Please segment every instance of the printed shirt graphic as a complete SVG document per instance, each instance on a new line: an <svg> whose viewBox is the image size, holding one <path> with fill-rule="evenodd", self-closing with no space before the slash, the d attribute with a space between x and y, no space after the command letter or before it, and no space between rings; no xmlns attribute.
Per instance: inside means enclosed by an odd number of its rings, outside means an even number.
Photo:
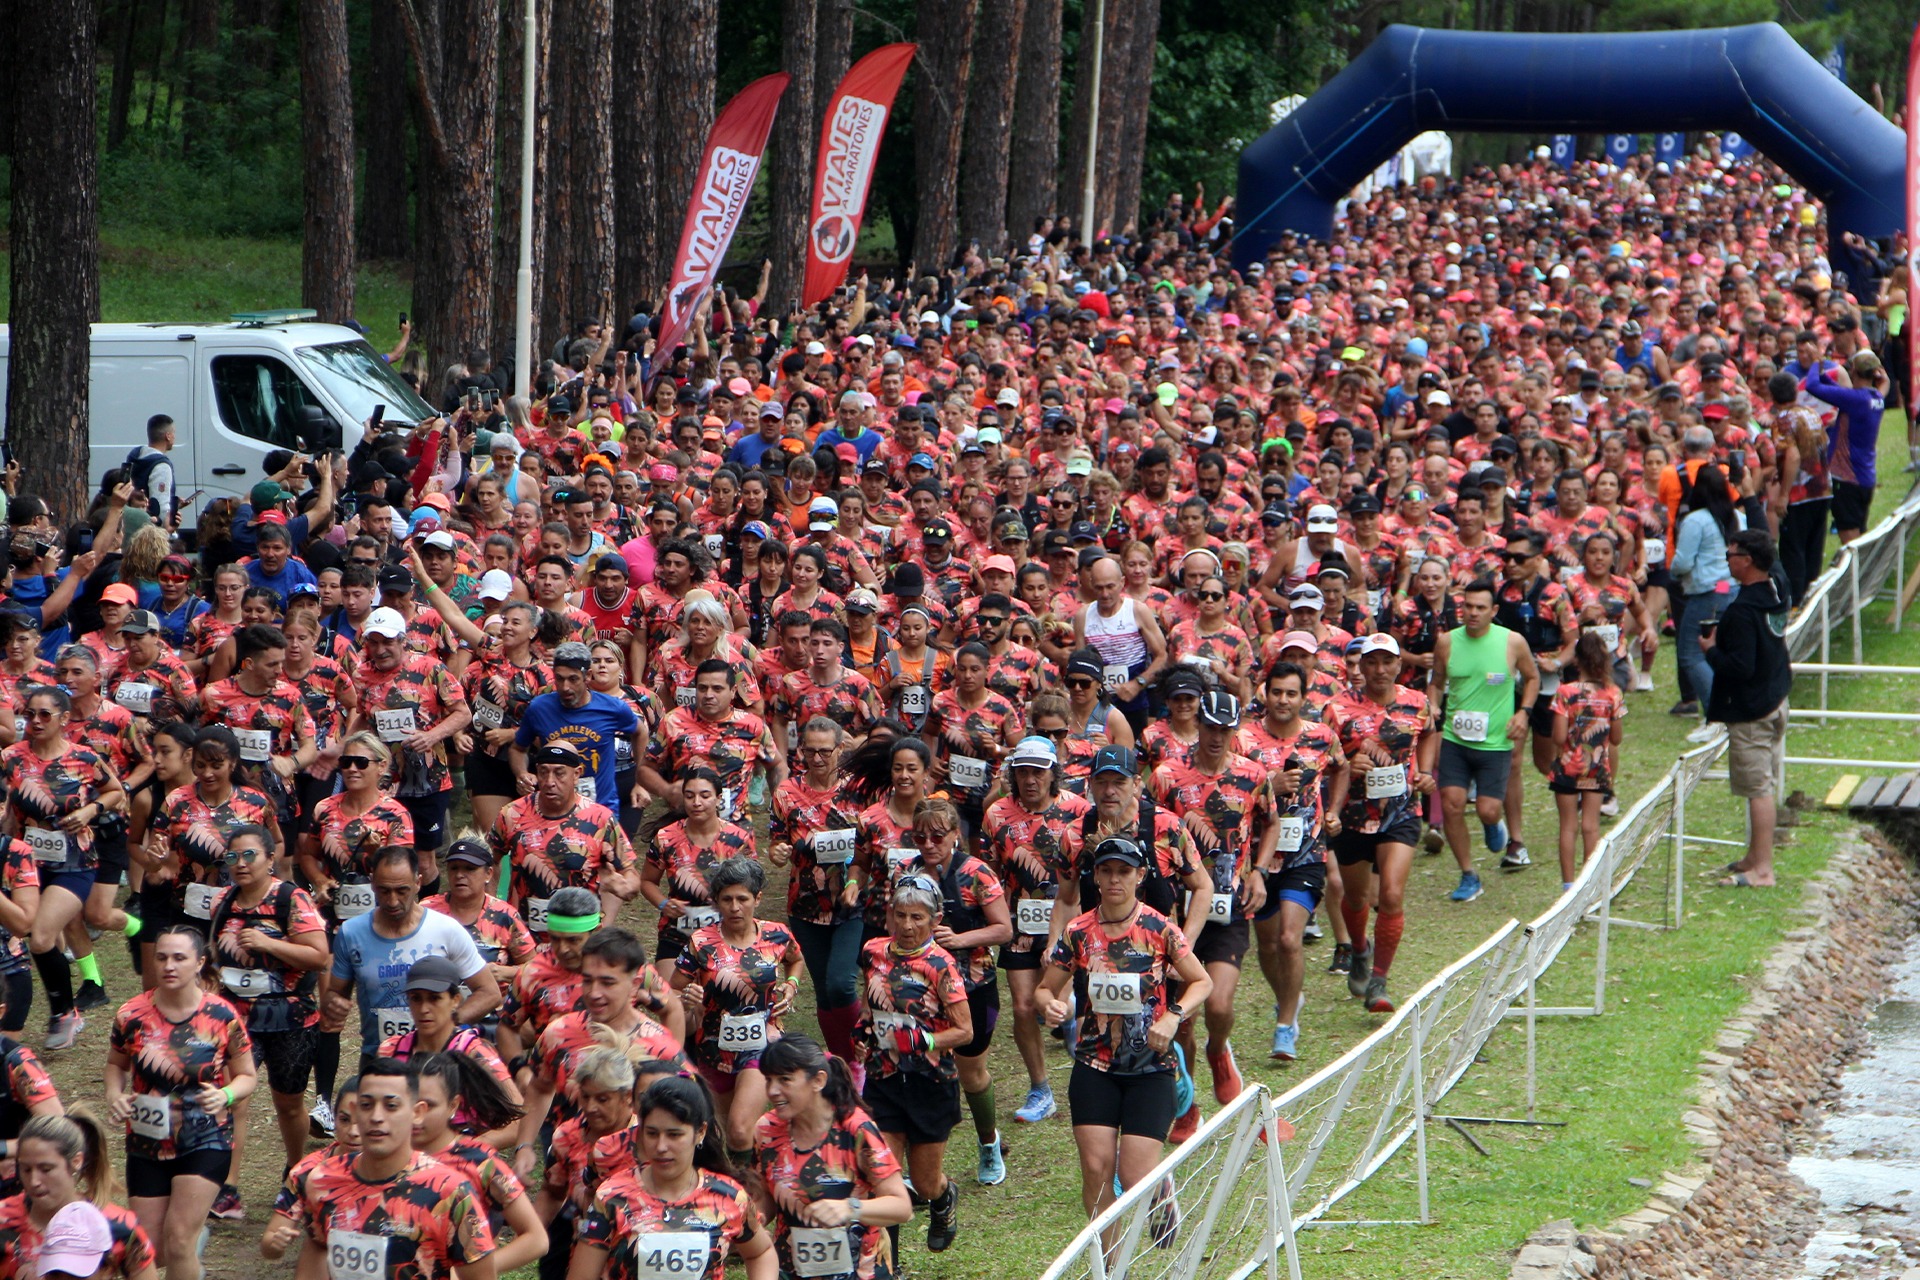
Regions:
<svg viewBox="0 0 1920 1280"><path fill-rule="evenodd" d="M44 1241L41 1230L33 1224L24 1192L0 1200L0 1280L33 1280L39 1273L37 1263ZM110 1277L131 1277L157 1267L159 1259L153 1246L131 1209L109 1202L97 1206L107 1221L111 1242L103 1260L104 1274Z"/></svg>
<svg viewBox="0 0 1920 1280"><path fill-rule="evenodd" d="M943 874L935 874L918 856L890 868L881 900L891 901L894 885L906 875L919 874L930 878L940 885L945 905L941 922L957 933L967 933L986 926L985 905L1007 897L1002 881L988 864L956 848ZM968 993L996 981L993 952L988 946L946 949L960 969Z"/></svg>
<svg viewBox="0 0 1920 1280"><path fill-rule="evenodd" d="M595 1165L597 1143L620 1136L616 1134L601 1135L598 1139L587 1131L584 1117L577 1116L556 1125L544 1159L543 1188L580 1212L591 1206L593 1191L604 1178L617 1170ZM630 1117L627 1128L630 1132L638 1123L637 1117Z"/></svg>
<svg viewBox="0 0 1920 1280"><path fill-rule="evenodd" d="M263 900L248 909L235 905L238 886L223 890L213 912L222 921L219 933L211 940L211 963L221 971L222 994L248 1012L250 1028L275 1031L316 1025L318 1017L311 993L300 1002L301 1007L288 1026L254 1021L258 1000L244 1000L226 982L226 970L265 973L268 985L255 995L281 996L297 992L308 973L276 958L253 952L239 942L242 930L255 928L270 939L281 940L311 932L325 932L325 921L306 889L291 885L287 924L283 932L275 906L284 891L282 881L274 880Z"/></svg>
<svg viewBox="0 0 1920 1280"><path fill-rule="evenodd" d="M1634 590L1631 580L1619 575L1610 575L1605 583L1596 586L1583 573L1570 580L1565 586L1573 613L1578 620L1589 605L1598 605L1604 614L1602 622L1580 622L1581 632L1611 628L1611 632L1602 631L1603 636L1610 639L1609 650L1616 658L1625 655L1627 639L1627 614Z"/></svg>
<svg viewBox="0 0 1920 1280"><path fill-rule="evenodd" d="M861 953L863 1017L858 1029L869 1049L867 1071L883 1077L906 1073L928 1075L941 1080L957 1080L958 1072L952 1051L918 1049L903 1053L897 1046L890 1026L904 1018L931 1036L954 1027L947 1007L967 1000L960 965L948 952L933 942L909 956L894 955L889 937L868 940Z"/></svg>
<svg viewBox="0 0 1920 1280"><path fill-rule="evenodd" d="M599 1187L590 1210L579 1219L576 1241L608 1250L609 1257L603 1280L635 1280L642 1275L674 1274L689 1280L721 1280L730 1248L753 1237L759 1226L759 1215L747 1193L738 1183L721 1175L702 1172L694 1189L680 1200L666 1201L649 1193L642 1184L638 1168L612 1176ZM693 1233L704 1235L708 1241L704 1266L682 1270L675 1264L680 1260L649 1256L669 1244L662 1237Z"/></svg>
<svg viewBox="0 0 1920 1280"><path fill-rule="evenodd" d="M279 681L264 695L255 695L245 692L235 677L207 686L202 695L202 724L221 725L237 730L264 730L270 733L269 754L283 756L292 754L298 736L314 736L315 724L298 687L286 680Z"/></svg>
<svg viewBox="0 0 1920 1280"><path fill-rule="evenodd" d="M471 924L459 921L446 895L437 893L423 900L421 905L428 910L452 918L466 930L483 959L490 964L521 966L535 952L536 942L520 917L506 901L485 894L478 916Z"/></svg>
<svg viewBox="0 0 1920 1280"><path fill-rule="evenodd" d="M1328 777L1346 760L1336 734L1323 724L1302 719L1297 735L1285 741L1272 736L1260 721L1240 729L1239 747L1270 774L1283 771L1289 758L1297 761L1302 771L1299 790L1291 797L1280 797L1270 777L1269 787L1278 815L1303 819L1302 837L1296 849L1286 849L1284 839L1278 852L1282 866L1288 868L1322 861L1322 825Z"/></svg>
<svg viewBox="0 0 1920 1280"><path fill-rule="evenodd" d="M924 736L952 770L954 757L970 757L983 761L986 766L985 780L978 785L949 784L952 791L978 797L984 796L991 786L1002 746L1007 740L1016 740L1024 733L1024 716L1015 704L989 689L982 704L972 708L963 707L957 690L943 691L935 696Z"/></svg>
<svg viewBox="0 0 1920 1280"><path fill-rule="evenodd" d="M647 862L660 869L660 882L668 897L678 902L705 905L712 903L706 877L720 863L732 857L757 858L757 846L753 832L724 820L710 845L695 845L683 820L670 824L658 833L653 849L647 854ZM671 936L684 944L687 934L662 915L657 923L661 937Z"/></svg>
<svg viewBox="0 0 1920 1280"><path fill-rule="evenodd" d="M673 781L685 769L702 766L712 768L722 781L721 818L735 822L743 815L748 781L755 766L770 756L775 747L765 721L751 713L736 710L719 723L703 720L695 709L677 707L668 713L658 734L649 740L648 761L667 781Z"/></svg>
<svg viewBox="0 0 1920 1280"><path fill-rule="evenodd" d="M572 1118L578 1111L573 1086L573 1075L586 1054L598 1046L593 1034L594 1023L584 1008L555 1018L541 1034L528 1059L536 1077L555 1086L554 1111L556 1119ZM664 1026L642 1013L636 1026L628 1034L640 1061L655 1059L673 1063L677 1071L685 1068L687 1062L681 1045Z"/></svg>
<svg viewBox="0 0 1920 1280"><path fill-rule="evenodd" d="M495 1240L477 1188L464 1174L432 1156L415 1151L408 1166L393 1178L376 1183L364 1181L354 1172L355 1156L344 1154L327 1157L306 1172L299 1198L305 1210L309 1240L325 1251L336 1232L383 1238L386 1280L439 1280L452 1274L452 1268L476 1262L494 1252Z"/></svg>
<svg viewBox="0 0 1920 1280"><path fill-rule="evenodd" d="M223 1086L229 1083L225 1064L235 1050L251 1052L252 1045L243 1016L234 1006L215 996L203 996L197 1009L181 1022L172 1021L154 1005L151 995L144 993L125 1003L114 1017L109 1044L129 1060L129 1094L165 1098L169 1109L168 1137L161 1139L135 1134L128 1122L127 1153L165 1161L194 1151L231 1149L233 1126L231 1113L216 1121L193 1096L205 1085Z"/></svg>
<svg viewBox="0 0 1920 1280"><path fill-rule="evenodd" d="M340 883L366 883L370 878L371 857L381 848L391 845L413 845L412 816L398 800L383 795L365 813L351 813L345 793L323 798L315 808L312 824L318 839L318 859L331 879ZM331 921L333 904L329 900L321 905Z"/></svg>
<svg viewBox="0 0 1920 1280"><path fill-rule="evenodd" d="M704 998L699 1021L691 1029L689 1049L695 1062L707 1069L730 1074L757 1064L760 1050L734 1052L723 1047L723 1021L730 1015L769 1014L766 1041L777 1039L781 1030L770 1014L782 965L800 961L799 943L784 925L754 919L756 938L742 946L726 940L722 925L709 926L696 932L676 962L677 969L703 988Z"/></svg>
<svg viewBox="0 0 1920 1280"><path fill-rule="evenodd" d="M0 836L5 845L0 850L0 888L10 900L22 889L38 889L41 884L40 873L33 861L31 851L24 841ZM0 973L23 971L32 963L27 941L0 926Z"/></svg>
<svg viewBox="0 0 1920 1280"><path fill-rule="evenodd" d="M476 717L475 730L517 726L532 698L553 690L552 667L536 659L525 668L514 666L503 653L482 651L469 666L462 679L463 689Z"/></svg>
<svg viewBox="0 0 1920 1280"><path fill-rule="evenodd" d="M1551 785L1609 794L1614 790L1612 745L1609 740L1614 723L1626 715L1627 707L1622 693L1610 683L1593 684L1582 681L1563 685L1553 694L1552 711L1567 718L1568 732L1566 745L1555 758L1548 777Z"/></svg>
<svg viewBox="0 0 1920 1280"><path fill-rule="evenodd" d="M391 671L378 671L369 659L362 661L355 675L361 692L362 710L369 723L377 723L377 711L411 710L415 732L427 731L455 712L467 708L465 695L442 661L411 653ZM452 790L452 783L447 761L447 744L442 740L417 762L423 768L418 784L422 795ZM394 741L395 773L404 780L408 776L407 759L412 753Z"/></svg>
<svg viewBox="0 0 1920 1280"><path fill-rule="evenodd" d="M1173 970L1191 951L1191 945L1179 927L1149 907L1141 905L1134 920L1119 937L1110 937L1095 911L1084 912L1066 927L1050 962L1072 974L1080 1015L1074 1051L1075 1060L1093 1069L1123 1076L1172 1071L1175 1065L1171 1052L1155 1053L1148 1045L1147 1034L1173 997L1167 986ZM1089 994L1089 977L1108 974L1137 975L1138 999L1122 1001L1139 1007L1123 1012L1099 1012Z"/></svg>
<svg viewBox="0 0 1920 1280"><path fill-rule="evenodd" d="M1349 803L1341 818L1344 829L1373 835L1412 811L1418 797L1410 785L1403 785L1400 794L1367 798L1366 776L1377 767L1357 750L1361 743L1374 739L1389 751L1394 764L1404 775L1411 770L1418 741L1430 728L1430 705L1423 693L1395 684L1389 704L1384 707L1359 692L1345 691L1335 698L1326 710L1325 723L1337 733L1342 748L1353 762L1354 780L1349 792Z"/></svg>
<svg viewBox="0 0 1920 1280"><path fill-rule="evenodd" d="M517 798L502 810L487 838L498 859L510 861L510 899L524 910L527 900L546 900L563 887L583 887L598 893L607 875L631 872L635 861L632 847L610 808L574 797L567 813L551 818L541 814L537 794ZM543 923L535 932L545 932Z"/></svg>
<svg viewBox="0 0 1920 1280"><path fill-rule="evenodd" d="M145 722L123 707L102 700L93 715L82 719L76 716L69 722L69 738L91 749L105 761L110 772L123 779L137 766L147 761L150 755Z"/></svg>
<svg viewBox="0 0 1920 1280"><path fill-rule="evenodd" d="M1072 873L1083 845L1082 825L1093 804L1083 797L1062 791L1039 813L1030 812L1016 796L1003 797L988 808L981 824L988 859L998 867L1015 922L1015 935L1005 950L1017 954L1033 953L1045 945L1045 935L1024 932L1019 925L1019 905L1023 900L1053 901L1062 878Z"/></svg>
<svg viewBox="0 0 1920 1280"><path fill-rule="evenodd" d="M1171 764L1156 769L1148 783L1153 797L1185 822L1188 814L1199 812L1216 843L1211 849L1197 836L1196 847L1213 880L1215 893L1236 893L1251 861L1255 817L1272 803L1265 787L1268 770L1255 761L1230 751L1220 773L1206 773L1193 764ZM1242 913L1237 897L1232 909L1236 917Z"/></svg>
<svg viewBox="0 0 1920 1280"><path fill-rule="evenodd" d="M54 759L42 759L27 742L17 742L0 752L0 783L9 795L13 812L23 827L58 832L60 819L93 802L109 777L105 762L96 752L85 746L70 742ZM95 867L97 862L91 827L65 837L65 864L49 860L41 864L53 872L64 866L74 872Z"/></svg>
<svg viewBox="0 0 1920 1280"><path fill-rule="evenodd" d="M34 1107L58 1096L54 1082L32 1049L0 1034L0 1139L10 1140L17 1136Z"/></svg>
<svg viewBox="0 0 1920 1280"><path fill-rule="evenodd" d="M241 824L267 825L273 812L271 802L259 792L239 785L232 788L227 800L212 806L201 798L198 782L170 792L153 819L150 830L167 842L178 880L175 893L175 908L186 912L187 885L223 886L227 881L219 864L226 854L227 833ZM204 928L211 912L204 917L187 913Z"/></svg>
<svg viewBox="0 0 1920 1280"><path fill-rule="evenodd" d="M822 1142L804 1151L797 1148L787 1122L772 1111L760 1118L755 1133L755 1163L778 1210L771 1224L783 1274L795 1275L791 1229L806 1225L798 1215L818 1199L874 1198L885 1180L903 1171L869 1114L857 1108L844 1119L833 1122ZM873 1280L878 1265L885 1263L889 1240L886 1229L855 1225L848 1227L858 1262L852 1274L862 1280Z"/></svg>
<svg viewBox="0 0 1920 1280"><path fill-rule="evenodd" d="M824 686L817 684L810 669L789 673L782 680L770 711L785 717L789 727L788 737L794 749L790 753L789 766L798 772L802 767L797 751L799 729L814 717L822 716L837 723L850 735L862 735L877 714L878 699L873 686L866 677L847 667L833 684Z"/></svg>
<svg viewBox="0 0 1920 1280"><path fill-rule="evenodd" d="M323 746L338 740L346 721L346 708L355 691L351 679L340 662L326 654L316 654L311 669L295 681L303 704L314 723L317 741Z"/></svg>
<svg viewBox="0 0 1920 1280"><path fill-rule="evenodd" d="M813 839L817 834L847 832L857 836L858 807L841 801L837 787L818 792L807 785L803 774L791 775L772 797L769 836L772 843L787 842L792 848L788 893L788 919L823 925L838 924L857 915L858 905L846 905L841 899L853 864L851 858L833 855L825 862L816 856Z"/></svg>

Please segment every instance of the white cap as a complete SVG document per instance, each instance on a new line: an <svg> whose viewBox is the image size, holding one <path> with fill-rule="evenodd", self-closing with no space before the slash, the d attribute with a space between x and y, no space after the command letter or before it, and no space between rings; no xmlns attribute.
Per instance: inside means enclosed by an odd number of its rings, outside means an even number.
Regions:
<svg viewBox="0 0 1920 1280"><path fill-rule="evenodd" d="M1324 595L1316 585L1304 584L1293 589L1289 594L1288 599L1290 608L1311 608L1317 610L1324 609L1325 603Z"/></svg>
<svg viewBox="0 0 1920 1280"><path fill-rule="evenodd" d="M451 534L443 530L439 530L425 536L421 541L422 546L444 550L450 552L454 551L456 544Z"/></svg>
<svg viewBox="0 0 1920 1280"><path fill-rule="evenodd" d="M407 621L396 609L381 607L372 611L360 628L363 635L376 635L391 639L398 639L405 635L407 628Z"/></svg>
<svg viewBox="0 0 1920 1280"><path fill-rule="evenodd" d="M1325 504L1316 504L1309 509L1306 525L1309 532L1335 532L1338 528L1338 514L1332 506Z"/></svg>
<svg viewBox="0 0 1920 1280"><path fill-rule="evenodd" d="M484 600L506 600L512 595L512 578L504 570L491 569L481 575L477 588L477 595Z"/></svg>
<svg viewBox="0 0 1920 1280"><path fill-rule="evenodd" d="M1453 402L1448 392L1441 390L1434 390L1426 398L1426 403L1430 405L1437 404L1450 406Z"/></svg>
<svg viewBox="0 0 1920 1280"><path fill-rule="evenodd" d="M1362 641L1359 652L1362 657L1370 653L1383 652L1398 656L1401 650L1394 637L1386 633L1376 632L1365 637Z"/></svg>
<svg viewBox="0 0 1920 1280"><path fill-rule="evenodd" d="M941 323L941 318L937 312L930 310L922 312L919 318L919 323L926 325L937 325Z"/></svg>
<svg viewBox="0 0 1920 1280"><path fill-rule="evenodd" d="M1008 407L1018 407L1020 400L1018 391L1013 388L1009 387L1001 390L996 397L996 404Z"/></svg>
<svg viewBox="0 0 1920 1280"><path fill-rule="evenodd" d="M824 344L816 340L809 342L805 350L805 354L810 355L823 355L827 354L827 350Z"/></svg>
<svg viewBox="0 0 1920 1280"><path fill-rule="evenodd" d="M1006 761L1009 767L1033 767L1052 768L1058 761L1057 753L1051 739L1036 735L1023 738L1016 746Z"/></svg>

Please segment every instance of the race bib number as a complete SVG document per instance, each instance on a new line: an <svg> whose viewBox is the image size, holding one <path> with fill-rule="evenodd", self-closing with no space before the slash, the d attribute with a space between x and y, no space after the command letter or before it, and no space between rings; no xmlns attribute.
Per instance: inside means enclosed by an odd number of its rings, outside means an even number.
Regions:
<svg viewBox="0 0 1920 1280"><path fill-rule="evenodd" d="M794 1274L806 1280L845 1275L854 1271L849 1233L843 1228L792 1227L789 1232L789 1242L792 1254Z"/></svg>
<svg viewBox="0 0 1920 1280"><path fill-rule="evenodd" d="M252 1000L273 992L272 978L265 970L240 968L232 966L221 966L219 973L221 985L230 995L243 1000Z"/></svg>
<svg viewBox="0 0 1920 1280"><path fill-rule="evenodd" d="M717 908L709 905L687 904L677 922L679 929L684 933L690 935L700 929L720 924L720 916Z"/></svg>
<svg viewBox="0 0 1920 1280"><path fill-rule="evenodd" d="M215 898L217 892L216 887L202 884L190 884L185 887L184 908L186 915L203 920L210 920Z"/></svg>
<svg viewBox="0 0 1920 1280"><path fill-rule="evenodd" d="M26 827L23 832L35 863L60 864L66 862L68 839L64 832L55 829L36 827Z"/></svg>
<svg viewBox="0 0 1920 1280"><path fill-rule="evenodd" d="M694 688L685 686L677 686L675 690L675 699L676 705L682 708L691 708L696 704L697 693Z"/></svg>
<svg viewBox="0 0 1920 1280"><path fill-rule="evenodd" d="M379 708L374 710L373 714L377 735L383 743L401 743L416 731L415 709L411 707Z"/></svg>
<svg viewBox="0 0 1920 1280"><path fill-rule="evenodd" d="M904 1030L911 1031L917 1027L917 1020L909 1013L874 1010L871 1016L871 1023L879 1038L884 1042L890 1042L894 1032Z"/></svg>
<svg viewBox="0 0 1920 1280"><path fill-rule="evenodd" d="M639 1235L636 1244L634 1275L637 1280L691 1280L704 1274L711 1249L710 1237L704 1232L657 1232Z"/></svg>
<svg viewBox="0 0 1920 1280"><path fill-rule="evenodd" d="M723 1051L738 1053L758 1053L766 1048L768 1041L768 1015L764 1011L744 1014L722 1014L719 1027L718 1046Z"/></svg>
<svg viewBox="0 0 1920 1280"><path fill-rule="evenodd" d="M851 862L855 851L856 833L853 829L836 829L815 833L810 841L815 862L822 864L846 864Z"/></svg>
<svg viewBox="0 0 1920 1280"><path fill-rule="evenodd" d="M1206 918L1208 923L1223 924L1230 923L1233 914L1234 902L1234 894L1216 892L1211 894Z"/></svg>
<svg viewBox="0 0 1920 1280"><path fill-rule="evenodd" d="M375 891L370 883L360 884L340 884L336 886L333 898L335 917L343 921L368 913L375 906Z"/></svg>
<svg viewBox="0 0 1920 1280"><path fill-rule="evenodd" d="M1015 905L1015 924L1019 933L1030 936L1044 936L1049 933L1054 904L1049 900L1037 898L1021 898Z"/></svg>
<svg viewBox="0 0 1920 1280"><path fill-rule="evenodd" d="M16 740L24 740L27 732L27 723L24 716L16 716L14 720L14 727Z"/></svg>
<svg viewBox="0 0 1920 1280"><path fill-rule="evenodd" d="M800 727L797 721L789 719L785 727L785 735L787 742L787 750L790 755L798 753L800 746Z"/></svg>
<svg viewBox="0 0 1920 1280"><path fill-rule="evenodd" d="M1666 543L1664 539L1648 539L1645 544L1645 557L1648 565L1654 567L1664 565L1666 558Z"/></svg>
<svg viewBox="0 0 1920 1280"><path fill-rule="evenodd" d="M1398 797L1406 794L1407 788L1406 770L1404 766L1395 765L1382 768L1369 768L1365 775L1365 794L1367 799L1381 799Z"/></svg>
<svg viewBox="0 0 1920 1280"><path fill-rule="evenodd" d="M1103 666L1103 688L1110 693L1120 685L1126 683L1130 678L1130 667L1126 664L1108 663Z"/></svg>
<svg viewBox="0 0 1920 1280"><path fill-rule="evenodd" d="M1367 613L1369 618L1379 618L1382 604L1386 594L1384 589L1368 589L1366 593L1367 603Z"/></svg>
<svg viewBox="0 0 1920 1280"><path fill-rule="evenodd" d="M576 783L576 793L583 799L589 803L597 803L597 780L591 776L584 776Z"/></svg>
<svg viewBox="0 0 1920 1280"><path fill-rule="evenodd" d="M886 852L886 858L890 877L897 876L904 865L918 856L917 848L890 848Z"/></svg>
<svg viewBox="0 0 1920 1280"><path fill-rule="evenodd" d="M1489 724L1489 717L1487 712L1457 711L1451 716L1451 727L1456 737L1465 742L1481 742L1487 739Z"/></svg>
<svg viewBox="0 0 1920 1280"><path fill-rule="evenodd" d="M1600 637L1607 650L1612 653L1617 650L1620 639L1620 625L1611 623L1592 626L1587 629Z"/></svg>
<svg viewBox="0 0 1920 1280"><path fill-rule="evenodd" d="M950 778L955 786L971 790L984 788L987 784L989 769L986 761L974 757L955 755L950 758L949 768Z"/></svg>
<svg viewBox="0 0 1920 1280"><path fill-rule="evenodd" d="M709 555L717 560L722 559L725 554L726 545L724 536L720 534L706 534L703 540L706 549Z"/></svg>
<svg viewBox="0 0 1920 1280"><path fill-rule="evenodd" d="M1539 695L1544 697L1553 694L1560 687L1561 677L1559 671L1547 671L1543 670L1539 672L1540 684Z"/></svg>
<svg viewBox="0 0 1920 1280"><path fill-rule="evenodd" d="M529 898L524 901L525 917L529 929L535 932L547 932L550 907L550 898Z"/></svg>
<svg viewBox="0 0 1920 1280"><path fill-rule="evenodd" d="M1306 819L1302 816L1280 816L1277 825L1278 834L1277 847L1278 851L1285 853L1297 852L1304 844L1306 829Z"/></svg>
<svg viewBox="0 0 1920 1280"><path fill-rule="evenodd" d="M473 723L477 727L486 731L503 727L505 716L505 708L498 704L484 699L475 699L473 706Z"/></svg>
<svg viewBox="0 0 1920 1280"><path fill-rule="evenodd" d="M381 1041L410 1032L414 1029L414 1023L409 1009L403 1006L375 1009L374 1014L376 1038Z"/></svg>
<svg viewBox="0 0 1920 1280"><path fill-rule="evenodd" d="M172 1113L170 1099L163 1095L134 1095L131 1100L132 1108L129 1119L129 1130L133 1135L156 1141L164 1141L170 1137Z"/></svg>
<svg viewBox="0 0 1920 1280"><path fill-rule="evenodd" d="M899 696L900 710L908 716L923 716L928 712L930 705L929 689L923 684L914 684L903 687Z"/></svg>
<svg viewBox="0 0 1920 1280"><path fill-rule="evenodd" d="M1087 981L1088 997L1094 1012L1106 1015L1128 1016L1139 1013L1143 1008L1142 975L1131 973L1098 973L1089 975Z"/></svg>
<svg viewBox="0 0 1920 1280"><path fill-rule="evenodd" d="M114 692L114 701L123 708L135 714L144 715L151 714L153 700L157 690L153 685L135 682L122 683Z"/></svg>
<svg viewBox="0 0 1920 1280"><path fill-rule="evenodd" d="M240 747L240 754L243 761L254 763L266 762L270 757L271 735L270 730L258 729L234 729L233 733Z"/></svg>
<svg viewBox="0 0 1920 1280"><path fill-rule="evenodd" d="M335 1229L329 1232L327 1242L327 1260L329 1280L385 1280L387 1237L365 1233Z"/></svg>

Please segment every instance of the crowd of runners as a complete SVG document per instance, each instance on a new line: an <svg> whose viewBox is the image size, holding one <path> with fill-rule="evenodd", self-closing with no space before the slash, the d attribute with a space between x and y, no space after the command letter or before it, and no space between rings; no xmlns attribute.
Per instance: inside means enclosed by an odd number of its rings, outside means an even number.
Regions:
<svg viewBox="0 0 1920 1280"><path fill-rule="evenodd" d="M1732 594L1729 552L1794 602L1841 539L1866 528L1881 409L1904 402L1907 269L1852 238L1832 261L1820 210L1768 166L1701 155L1679 167L1510 165L1352 201L1333 243L1282 242L1244 274L1227 267L1227 211L1174 201L1137 235L1082 244L1065 225L902 284L865 278L813 314L777 318L726 295L682 350L653 352L645 321L580 325L519 398L484 360L409 372L446 415L407 434L374 423L351 453L275 456L247 500L182 509L161 417L76 526L54 526L30 476L9 471L8 599L0 606L0 977L0 1280L100 1247L104 1276L198 1280L207 1218L251 1221L304 1278L489 1277L535 1262L544 1278L716 1279L730 1255L755 1279L891 1275L901 1250L949 1248L961 1229L961 1183L1001 1184L1014 1127L1070 1122L1092 1214L1243 1090L1235 1009L1250 952L1272 997L1257 1037L1267 1078L1310 1049L1303 1004L1348 997L1388 1014L1407 920L1458 907L1407 900L1417 851L1451 850L1462 905L1482 893L1482 870L1527 871L1527 792L1552 794L1560 882L1572 881L1609 811L1629 694L1699 717L1716 674L1702 642ZM242 1160L285 1168L274 1205L240 1202ZM141 989L107 990L97 949L124 941ZM995 1082L987 1053L1004 1019L1026 1078ZM1154 1241L1178 1239L1180 1206L1162 1190ZM248 1140L248 1112L266 1106L280 1141ZM1332 976L1309 979L1305 945L1322 937ZM41 1000L45 1036L17 1041Z"/></svg>

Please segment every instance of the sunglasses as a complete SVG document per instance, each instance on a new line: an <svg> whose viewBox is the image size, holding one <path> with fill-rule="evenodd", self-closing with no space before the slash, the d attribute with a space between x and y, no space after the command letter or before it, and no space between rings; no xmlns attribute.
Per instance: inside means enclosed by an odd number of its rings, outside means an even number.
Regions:
<svg viewBox="0 0 1920 1280"><path fill-rule="evenodd" d="M1219 601L1225 599L1225 593L1218 591L1203 591L1196 592L1196 598L1201 601Z"/></svg>
<svg viewBox="0 0 1920 1280"><path fill-rule="evenodd" d="M364 769L372 767L374 763L373 758L361 755L343 755L339 761L339 768L344 769Z"/></svg>
<svg viewBox="0 0 1920 1280"><path fill-rule="evenodd" d="M1082 677L1069 678L1066 683L1069 688L1080 689L1092 688L1096 682L1091 679Z"/></svg>
<svg viewBox="0 0 1920 1280"><path fill-rule="evenodd" d="M191 581L190 575L184 574L173 574L163 573L158 575L158 581L169 583L178 583Z"/></svg>
<svg viewBox="0 0 1920 1280"><path fill-rule="evenodd" d="M915 831L911 837L917 845L927 845L936 844L955 830L951 828L944 828L936 831Z"/></svg>
<svg viewBox="0 0 1920 1280"><path fill-rule="evenodd" d="M24 714L24 718L32 720L51 719L63 713L56 709L36 709L28 708Z"/></svg>
<svg viewBox="0 0 1920 1280"><path fill-rule="evenodd" d="M996 615L977 615L977 620L980 625L989 627L1001 625L1007 622L1007 617Z"/></svg>
<svg viewBox="0 0 1920 1280"><path fill-rule="evenodd" d="M269 856L264 850L254 849L246 849L228 853L228 860L250 865L254 863L265 859Z"/></svg>

